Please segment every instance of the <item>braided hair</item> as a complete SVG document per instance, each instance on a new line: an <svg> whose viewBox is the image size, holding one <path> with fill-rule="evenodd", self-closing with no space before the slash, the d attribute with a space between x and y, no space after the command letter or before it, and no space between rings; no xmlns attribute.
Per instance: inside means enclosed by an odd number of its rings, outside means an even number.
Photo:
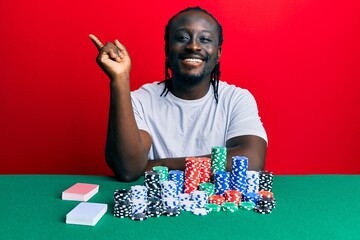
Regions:
<svg viewBox="0 0 360 240"><path fill-rule="evenodd" d="M180 14L184 12L193 11L197 11L202 12L208 15L216 22L219 37L218 42L220 47L221 46L223 42L223 38L222 27L216 19L208 12L206 10L199 7L190 7L183 10L182 10L172 17L168 22L165 28L165 33L164 37L165 43L165 52L166 54L169 46L169 34L173 23L173 19ZM218 89L220 78L220 63L218 62L215 66L211 73L210 81L213 87L214 91L214 96L217 104L218 100ZM164 89L160 96L166 96L169 91L170 87L171 79L170 71L171 67L166 57L165 62L165 80L161 82L157 83L159 84L164 83L165 85Z"/></svg>

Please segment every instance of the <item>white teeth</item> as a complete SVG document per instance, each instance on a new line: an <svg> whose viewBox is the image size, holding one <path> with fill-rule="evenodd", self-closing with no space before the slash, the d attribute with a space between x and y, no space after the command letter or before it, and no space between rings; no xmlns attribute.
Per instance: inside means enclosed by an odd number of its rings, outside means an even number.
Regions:
<svg viewBox="0 0 360 240"><path fill-rule="evenodd" d="M201 59L187 58L183 60L186 62L194 62L199 63L203 61Z"/></svg>

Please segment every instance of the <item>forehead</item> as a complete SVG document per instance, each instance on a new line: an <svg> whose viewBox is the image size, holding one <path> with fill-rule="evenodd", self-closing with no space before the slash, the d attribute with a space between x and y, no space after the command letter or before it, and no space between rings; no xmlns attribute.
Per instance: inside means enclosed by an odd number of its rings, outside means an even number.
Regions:
<svg viewBox="0 0 360 240"><path fill-rule="evenodd" d="M217 35L218 34L217 25L217 24L213 18L207 14L199 11L187 11L189 12L185 12L181 13L174 18L173 21L170 31L170 33L176 32L177 31L183 29L190 31L207 31Z"/></svg>

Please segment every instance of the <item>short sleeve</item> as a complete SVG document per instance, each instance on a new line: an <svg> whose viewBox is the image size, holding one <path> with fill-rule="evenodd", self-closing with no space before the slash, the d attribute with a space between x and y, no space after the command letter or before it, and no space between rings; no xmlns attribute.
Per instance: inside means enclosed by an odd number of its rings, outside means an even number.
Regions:
<svg viewBox="0 0 360 240"><path fill-rule="evenodd" d="M146 123L145 118L144 105L143 107L142 101L139 100L139 94L141 94L142 93L138 91L136 92L132 92L131 94L132 108L133 106L134 115L138 128L145 131L149 132L149 129Z"/></svg>
<svg viewBox="0 0 360 240"><path fill-rule="evenodd" d="M259 115L257 105L255 99L251 93L247 90L243 89L237 89L237 91L230 102L231 106L231 110L229 127L227 135L226 140L239 136L250 135L254 135L263 138L266 142L268 141L266 132L264 128Z"/></svg>

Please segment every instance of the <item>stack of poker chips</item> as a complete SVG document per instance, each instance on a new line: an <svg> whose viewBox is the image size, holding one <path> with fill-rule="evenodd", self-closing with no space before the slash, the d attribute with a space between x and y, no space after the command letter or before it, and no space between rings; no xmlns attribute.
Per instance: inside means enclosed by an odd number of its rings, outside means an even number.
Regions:
<svg viewBox="0 0 360 240"><path fill-rule="evenodd" d="M247 192L257 193L259 190L259 172L255 171L248 171L246 172L247 178L246 176L247 188Z"/></svg>
<svg viewBox="0 0 360 240"><path fill-rule="evenodd" d="M243 156L233 156L232 159L231 173L230 188L231 189L240 191L243 194L247 192L247 182L246 182L248 166L248 158L247 158Z"/></svg>
<svg viewBox="0 0 360 240"><path fill-rule="evenodd" d="M186 158L185 161L185 172L184 191L186 193L190 193L195 190L197 190L200 183L201 163L198 158Z"/></svg>
<svg viewBox="0 0 360 240"><path fill-rule="evenodd" d="M226 190L230 189L230 173L225 171L219 171L215 172L214 176L215 194L220 195L222 195Z"/></svg>
<svg viewBox="0 0 360 240"><path fill-rule="evenodd" d="M184 191L184 183L185 175L184 171L176 170L172 170L170 171L169 172L169 180L175 182L176 186L176 193L177 195L183 193Z"/></svg>
<svg viewBox="0 0 360 240"><path fill-rule="evenodd" d="M211 170L212 174L214 174L218 171L226 171L226 165L227 153L227 149L226 147L216 146L214 147L212 147L211 155L211 159L212 163Z"/></svg>
<svg viewBox="0 0 360 240"><path fill-rule="evenodd" d="M179 194L179 205L181 210L184 211L191 211L195 209L196 207L196 203L195 201L191 199L191 195L187 193L182 193L184 194Z"/></svg>
<svg viewBox="0 0 360 240"><path fill-rule="evenodd" d="M161 186L160 177L160 173L155 172L151 171L146 171L144 177L144 185L147 189L147 196L150 197L156 197L161 198Z"/></svg>
<svg viewBox="0 0 360 240"><path fill-rule="evenodd" d="M114 216L120 218L130 217L132 214L132 206L131 195L131 191L126 189L119 189L114 191L114 200L115 204L114 205Z"/></svg>
<svg viewBox="0 0 360 240"><path fill-rule="evenodd" d="M146 212L147 217L160 217L163 211L162 202L160 198L156 197L149 197L147 202L148 204Z"/></svg>
<svg viewBox="0 0 360 240"><path fill-rule="evenodd" d="M276 206L276 201L272 192L268 191L259 191L259 196L260 196L255 207L254 206L254 211L258 213L264 214L268 214L272 212L272 211Z"/></svg>
<svg viewBox="0 0 360 240"><path fill-rule="evenodd" d="M208 203L220 205L221 206L225 201L225 197L221 195L211 195L210 197L209 195L208 202Z"/></svg>
<svg viewBox="0 0 360 240"><path fill-rule="evenodd" d="M215 193L215 185L213 183L209 182L207 182L199 184L199 190L205 191L206 192L208 196L214 195Z"/></svg>
<svg viewBox="0 0 360 240"><path fill-rule="evenodd" d="M211 158L203 157L197 159L201 162L200 175L200 185L201 183L210 182L211 180L211 169L212 163Z"/></svg>
<svg viewBox="0 0 360 240"><path fill-rule="evenodd" d="M147 208L147 189L145 186L141 185L135 185L131 187L131 191L132 207L132 214L134 215L138 213L145 213Z"/></svg>
<svg viewBox="0 0 360 240"><path fill-rule="evenodd" d="M211 180L211 158L201 157L190 157L185 159L185 173L184 192L186 193L190 193L193 191L198 189L199 184L212 181Z"/></svg>
<svg viewBox="0 0 360 240"><path fill-rule="evenodd" d="M164 166L155 166L151 169L155 172L158 172L160 175L160 180L161 182L164 181L168 180L168 168Z"/></svg>
<svg viewBox="0 0 360 240"><path fill-rule="evenodd" d="M272 191L273 177L273 173L268 171L260 171L259 174L259 191L263 191L261 190L268 191Z"/></svg>
<svg viewBox="0 0 360 240"><path fill-rule="evenodd" d="M204 208L208 200L208 196L206 192L205 191L197 190L192 192L191 191L190 197L191 195L191 200L193 200L194 201L197 208Z"/></svg>
<svg viewBox="0 0 360 240"><path fill-rule="evenodd" d="M224 192L224 195L226 202L232 202L237 204L238 205L240 204L242 195L241 195L240 191L234 190L228 190Z"/></svg>
<svg viewBox="0 0 360 240"><path fill-rule="evenodd" d="M243 193L242 195L243 201L248 202L254 202L252 203L257 204L257 202L260 197L261 196L257 193L245 192L247 193Z"/></svg>

